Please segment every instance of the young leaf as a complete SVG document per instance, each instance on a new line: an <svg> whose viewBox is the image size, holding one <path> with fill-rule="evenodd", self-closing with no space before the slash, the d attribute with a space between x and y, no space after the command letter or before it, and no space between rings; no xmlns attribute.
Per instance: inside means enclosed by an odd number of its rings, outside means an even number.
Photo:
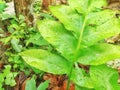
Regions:
<svg viewBox="0 0 120 90"><path fill-rule="evenodd" d="M36 83L34 78L31 79L26 81L26 85L25 90L36 90Z"/></svg>
<svg viewBox="0 0 120 90"><path fill-rule="evenodd" d="M19 43L19 40L14 38L14 39L11 40L12 47L13 47L16 52L20 52L22 49L22 45L17 44Z"/></svg>
<svg viewBox="0 0 120 90"><path fill-rule="evenodd" d="M46 90L47 89L49 85L49 81L46 81L42 83L38 86L37 90Z"/></svg>
<svg viewBox="0 0 120 90"><path fill-rule="evenodd" d="M60 56L56 54L54 54L45 50L37 49L31 49L33 50L28 50L20 53L20 54L27 64L32 66L40 70L51 73L56 74L68 74L69 70L69 66L70 64L67 60Z"/></svg>
<svg viewBox="0 0 120 90"><path fill-rule="evenodd" d="M120 86L117 82L118 76L118 72L115 70L110 68L105 65L101 65L99 66L91 66L90 71L90 75L94 84L95 90L102 90L100 89L105 90L120 90Z"/></svg>

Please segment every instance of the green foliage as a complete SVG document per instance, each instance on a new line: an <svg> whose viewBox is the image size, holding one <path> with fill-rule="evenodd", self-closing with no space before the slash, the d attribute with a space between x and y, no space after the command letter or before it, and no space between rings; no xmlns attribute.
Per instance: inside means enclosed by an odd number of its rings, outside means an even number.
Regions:
<svg viewBox="0 0 120 90"><path fill-rule="evenodd" d="M6 7L6 3L5 2L0 0L0 14L3 12Z"/></svg>
<svg viewBox="0 0 120 90"><path fill-rule="evenodd" d="M34 78L29 79L31 80L27 80L25 90L41 90L46 90L49 85L49 81L46 81L40 84L37 88L37 89L36 88L36 83Z"/></svg>
<svg viewBox="0 0 120 90"><path fill-rule="evenodd" d="M9 23L6 28L7 28L7 29L5 33L9 33L9 35L3 38L0 38L0 41L5 45L10 46L8 47L7 48L7 49L5 53L8 58L9 59L4 61L7 61L8 64L9 62L11 69L14 70L10 72L10 71L6 74L7 76L5 80L3 74L1 74L0 81L1 79L0 83L1 87L0 85L0 90L2 90L2 85L9 85L14 86L15 84L14 78L12 78L13 73L15 72L12 72L15 71L19 73L21 71L25 73L26 75L30 75L31 71L31 70L35 73L33 74L38 74L42 73L41 71L33 67L28 66L19 55L18 53L19 53L24 50L31 48L43 48L44 45L45 49L52 50L52 48L47 41L46 42L38 32L35 27L28 27L25 22L24 20L25 20L24 16L20 15L19 18L14 17L16 16L10 17L4 17L3 21L8 21ZM4 30L0 30L3 31L4 33ZM4 71L3 69L2 72ZM12 82L9 81L11 80ZM6 83L3 83L4 82Z"/></svg>
<svg viewBox="0 0 120 90"><path fill-rule="evenodd" d="M4 90L2 87L2 86L4 82L6 86L7 85L14 86L16 83L14 79L17 75L19 73L15 72L11 72L11 65L6 65L4 70L1 72L0 73L0 90Z"/></svg>
<svg viewBox="0 0 120 90"><path fill-rule="evenodd" d="M92 78L95 89L96 90L101 90L102 87L102 90L119 90L120 88L120 86L117 82L118 76L118 72L117 71L107 67L106 65L101 65L97 66L91 66L90 73L91 78Z"/></svg>
<svg viewBox="0 0 120 90"><path fill-rule="evenodd" d="M39 21L37 25L40 32L44 39L47 41L55 48L56 52L51 52L47 50L36 49L32 50L28 50L21 53L20 54L27 64L44 71L56 74L67 74L72 81L79 86L79 90L86 88L89 90L91 89L100 90L102 89L107 90L119 90L120 88L119 86L118 88L117 82L116 71L113 70L109 68L105 65L100 64L104 64L109 61L118 58L120 58L120 48L119 46L111 45L107 43L105 43L104 39L120 33L120 19L115 16L120 13L119 11L115 11L103 9L107 4L107 0L99 0L101 1L93 0L68 0L68 5L52 6L51 5L50 10L52 13L58 20L53 20L47 19ZM90 68L90 73L91 74L87 73L76 65L74 66L75 63L81 63L85 65L91 65ZM99 76L99 79L96 77Z"/></svg>
<svg viewBox="0 0 120 90"><path fill-rule="evenodd" d="M39 14L41 9L41 3L42 5L41 0L36 0L31 4L33 4L32 8L33 6L33 11L35 14Z"/></svg>
<svg viewBox="0 0 120 90"><path fill-rule="evenodd" d="M1 38L0 39L0 44L2 44L7 50L5 52L7 59L7 61L5 58L5 63L10 64L8 65L4 65L5 67L5 69L2 69L0 72L0 90L4 90L3 87L3 85L6 89L6 86L11 86L11 87L15 86L16 83L15 80L14 80L18 73L22 71L23 72L28 76L29 75L33 76L31 75L35 74L34 75L38 74L42 75L44 73L38 69L37 69L33 67L28 66L19 55L18 53L23 52L21 51L26 50L32 48L32 49L36 48L43 48L49 50L47 51L51 51L53 49L49 43L45 40L43 38L39 32L37 30L35 26L33 27L28 27L25 21L25 17L21 15L18 16L20 17L16 17L15 15L12 16L5 13L4 12L4 11L6 7L6 3L2 0L0 0L0 24L3 24L1 25L0 26L0 37L3 37ZM48 81L45 81L45 82L39 85L38 90L44 89L48 87ZM39 13L38 11L40 10L40 6L39 4L40 0L37 2L37 6L38 5L35 12L38 13ZM31 85L35 85L36 84L35 80L31 80L33 81L29 84ZM36 90L35 87L37 86L33 86L34 89L31 88L31 90ZM51 17L48 15L46 15L46 17ZM0 55L0 59L1 57L3 55ZM30 87L25 87L28 88ZM5 25L5 29L4 27Z"/></svg>
<svg viewBox="0 0 120 90"><path fill-rule="evenodd" d="M92 89L93 87L93 83L91 82L92 80L89 74L87 74L80 68L76 65L76 66L73 70L72 72L71 79L74 83L75 82L76 85L86 87ZM82 88L80 89L82 90Z"/></svg>

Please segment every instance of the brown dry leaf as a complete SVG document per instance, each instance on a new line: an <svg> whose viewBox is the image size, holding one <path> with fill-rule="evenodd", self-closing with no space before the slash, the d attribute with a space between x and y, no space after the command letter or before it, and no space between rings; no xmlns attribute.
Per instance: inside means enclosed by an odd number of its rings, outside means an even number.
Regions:
<svg viewBox="0 0 120 90"><path fill-rule="evenodd" d="M3 64L4 65L1 61L0 64L0 70L4 69L3 68Z"/></svg>
<svg viewBox="0 0 120 90"><path fill-rule="evenodd" d="M109 9L116 10L120 10L120 2L114 2L108 5L110 6L106 7Z"/></svg>
<svg viewBox="0 0 120 90"><path fill-rule="evenodd" d="M106 41L108 43L115 43L120 42L120 34L117 35L110 38L107 38Z"/></svg>
<svg viewBox="0 0 120 90"><path fill-rule="evenodd" d="M42 0L42 10L45 11L43 10L49 11L48 7L50 6L48 5L54 5L67 4L67 0Z"/></svg>
<svg viewBox="0 0 120 90"><path fill-rule="evenodd" d="M83 69L84 69L86 73L90 73L89 72L90 65L84 65L79 63L78 66Z"/></svg>
<svg viewBox="0 0 120 90"><path fill-rule="evenodd" d="M18 76L15 78L16 84L14 88L14 90L25 90L26 80L30 79L31 78L27 78L27 76L23 73L25 72L20 72L19 76Z"/></svg>
<svg viewBox="0 0 120 90"><path fill-rule="evenodd" d="M19 90L20 87L18 75L15 79L16 83L15 87L14 85L14 90Z"/></svg>
<svg viewBox="0 0 120 90"><path fill-rule="evenodd" d="M66 90L67 88L67 83L68 81L67 80L63 82L63 85L60 90ZM69 90L75 90L75 86L71 81L70 85Z"/></svg>
<svg viewBox="0 0 120 90"><path fill-rule="evenodd" d="M120 0L108 0L109 5L110 4L115 2L119 2Z"/></svg>
<svg viewBox="0 0 120 90"><path fill-rule="evenodd" d="M28 78L23 82L21 86L21 90L25 90L26 82L28 80L30 80L30 77Z"/></svg>

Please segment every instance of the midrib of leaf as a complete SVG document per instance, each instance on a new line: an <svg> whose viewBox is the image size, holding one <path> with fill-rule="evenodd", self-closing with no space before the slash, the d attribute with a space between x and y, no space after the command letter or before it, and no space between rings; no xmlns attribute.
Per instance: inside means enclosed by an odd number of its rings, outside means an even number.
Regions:
<svg viewBox="0 0 120 90"><path fill-rule="evenodd" d="M85 16L84 19L82 28L80 34L78 41L77 47L75 51L75 57L79 51L81 47L81 43L84 30L86 25L87 17L88 14L90 10L89 6L91 2L90 0L89 0L87 4L88 8L87 6L87 13L83 14Z"/></svg>
<svg viewBox="0 0 120 90"><path fill-rule="evenodd" d="M76 53L78 53L79 50L81 45L82 38L84 30L86 25L86 20L87 22L86 18L86 14L85 17L82 28L80 34L78 41L78 44L76 49Z"/></svg>

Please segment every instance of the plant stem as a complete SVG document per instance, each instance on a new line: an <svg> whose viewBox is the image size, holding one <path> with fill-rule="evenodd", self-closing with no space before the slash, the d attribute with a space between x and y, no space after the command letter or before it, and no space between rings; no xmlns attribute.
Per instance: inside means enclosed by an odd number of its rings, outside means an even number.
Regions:
<svg viewBox="0 0 120 90"><path fill-rule="evenodd" d="M68 76L68 79L67 86L66 90L69 90L70 86L70 82L72 82L70 80L73 68L74 63L72 63L72 65L70 67L70 72Z"/></svg>

